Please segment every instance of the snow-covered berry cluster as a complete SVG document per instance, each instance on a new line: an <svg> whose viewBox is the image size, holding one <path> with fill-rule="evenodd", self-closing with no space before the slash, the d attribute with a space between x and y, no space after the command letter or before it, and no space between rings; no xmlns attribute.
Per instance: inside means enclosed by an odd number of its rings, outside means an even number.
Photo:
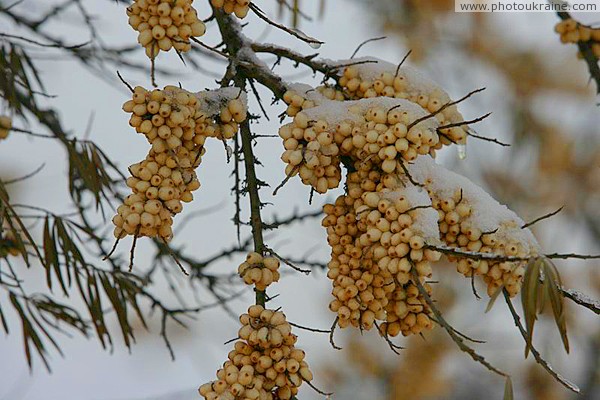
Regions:
<svg viewBox="0 0 600 400"><path fill-rule="evenodd" d="M447 260L456 263L458 272L467 277L481 276L486 284L488 295L492 295L501 287L505 288L511 296L515 296L520 290L527 261L522 260L539 255L539 246L530 231L521 228L525 223L506 207L499 204L488 194L465 178L446 170L427 159L423 159L410 166L409 171L423 183L428 192L432 205L437 211L440 237L445 246L468 252L491 254L503 257L515 257L515 260L494 260L474 259L449 255Z"/></svg>
<svg viewBox="0 0 600 400"><path fill-rule="evenodd" d="M249 11L250 4L250 0L211 0L211 4L214 8L221 9L227 14L234 14L241 19L245 18Z"/></svg>
<svg viewBox="0 0 600 400"><path fill-rule="evenodd" d="M192 192L198 189L200 185L195 170L201 164L201 158L205 151L204 146L207 137L222 139L232 138L238 130L238 123L246 119L245 97L238 98L231 90L210 91L193 94L177 87L167 86L163 90L157 89L149 91L141 87L135 87L132 99L123 104L124 111L131 114L129 123L139 133L144 135L152 147L145 160L130 166L129 170L132 176L126 180L133 192L117 210L118 214L112 219L115 226L114 235L118 238L128 235L159 237L168 242L172 237L172 216L182 211L182 204L193 200Z"/></svg>
<svg viewBox="0 0 600 400"><path fill-rule="evenodd" d="M252 252L247 255L246 259L238 268L238 273L246 284L255 286L256 290L263 291L273 282L279 282L280 274L278 270L280 264L278 259L274 257L263 257L260 253Z"/></svg>
<svg viewBox="0 0 600 400"><path fill-rule="evenodd" d="M391 64L371 59L355 61L363 64L347 67L338 81L343 91L331 88L314 89L302 84L291 85L283 97L288 107L286 113L294 119L279 130L285 150L282 156L288 176L299 175L302 181L321 194L339 185L342 177L341 162L348 170L345 183L345 193L332 204L325 205L323 222L332 251L328 274L333 283L331 310L337 314L339 327L355 326L367 331L377 324L381 334L389 336L417 334L432 327L431 312L425 293L431 294L432 265L441 258L440 250L449 250L448 260L457 264L458 271L466 276L483 276L490 297L502 286L512 297L519 292L527 260L538 255L538 245L530 232L516 215L468 180L439 167L433 159L440 148L453 143L463 145L467 136L467 128L456 106L442 89L410 67L396 68Z"/></svg>
<svg viewBox="0 0 600 400"><path fill-rule="evenodd" d="M8 137L9 133L12 128L12 121L11 117L7 116L0 116L0 140L6 139Z"/></svg>
<svg viewBox="0 0 600 400"><path fill-rule="evenodd" d="M235 343L234 348L228 355L228 359L217 372L217 380L201 385L198 392L207 400L234 400L238 399L285 400L295 398L301 385L305 381L310 382L313 376L306 361L304 351L294 347L298 337L291 332L291 325L287 322L284 314L280 311L270 310L258 305L249 306L248 312L240 316L241 327L238 334L240 340Z"/></svg>
<svg viewBox="0 0 600 400"><path fill-rule="evenodd" d="M447 93L430 80L424 77L420 72L409 66L396 67L392 64L376 59L360 59L355 62L365 62L365 64L354 65L345 68L338 82L343 89L347 97L354 98L392 97L406 99L420 106L430 113L437 113L435 117L440 126L459 123L465 121L455 105L445 106L452 101ZM454 126L456 127L441 130L441 143L447 145L451 143L464 144L467 137L466 126Z"/></svg>
<svg viewBox="0 0 600 400"><path fill-rule="evenodd" d="M426 242L437 242L437 229L431 229L431 221L435 222L435 212L427 206L428 196L413 186L399 187L398 182L386 178L387 187L382 181L383 174L365 168L348 174L346 195L338 197L335 203L324 205L325 216L322 223L327 230L328 242L332 249L332 258L328 265L328 277L333 280L333 300L330 304L330 309L338 314L339 327L355 326L368 331L378 321L383 322L380 327L382 333L390 336L415 334L432 327L429 317L430 310L414 282L413 269L424 288L429 292L430 288L426 281L432 274L431 263L441 258L438 252L425 248Z"/></svg>
<svg viewBox="0 0 600 400"><path fill-rule="evenodd" d="M338 186L341 179L340 160L345 156L354 161L371 161L380 170L387 174L402 173L405 168L404 164L415 160L417 156L429 154L435 157L435 151L442 147L442 142L438 133L439 124L435 118L427 118L427 113L420 107L407 100L379 98L342 102L326 100L322 104L297 113L291 123L281 127L279 131L285 150L281 158L286 164L286 175L291 176L298 174L304 183L321 193ZM447 134L458 141L461 131L451 128Z"/></svg>
<svg viewBox="0 0 600 400"><path fill-rule="evenodd" d="M342 91L333 87L325 85L319 86L315 90L306 85L296 84L284 93L283 100L288 106L286 113L288 116L293 117L300 111L314 107L321 104L323 100L327 99L328 100L343 101L346 99Z"/></svg>
<svg viewBox="0 0 600 400"><path fill-rule="evenodd" d="M594 28L582 24L571 18L565 19L556 24L555 30L560 36L561 43L571 43L586 42L590 44L592 52L596 58L600 58L600 28Z"/></svg>
<svg viewBox="0 0 600 400"><path fill-rule="evenodd" d="M162 51L168 51L172 48L179 52L188 52L191 48L190 38L204 35L206 29L204 23L197 17L197 12L192 6L193 0L135 0L127 9L130 26L138 32L138 42L144 47L149 58L154 58Z"/></svg>

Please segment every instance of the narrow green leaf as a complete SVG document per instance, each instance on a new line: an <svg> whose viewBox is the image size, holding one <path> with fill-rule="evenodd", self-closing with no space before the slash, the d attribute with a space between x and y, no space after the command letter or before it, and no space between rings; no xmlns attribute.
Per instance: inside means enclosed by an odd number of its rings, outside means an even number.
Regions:
<svg viewBox="0 0 600 400"><path fill-rule="evenodd" d="M46 216L43 229L43 246L45 258L47 287L52 291L52 271L53 269L65 295L67 295L67 291L62 277L56 244L50 229L50 225L49 216Z"/></svg>
<svg viewBox="0 0 600 400"><path fill-rule="evenodd" d="M489 301L485 310L485 313L488 313L492 308L500 294L502 293L504 289L504 285L501 285L492 296L491 296Z"/></svg>
<svg viewBox="0 0 600 400"><path fill-rule="evenodd" d="M526 332L527 334L526 338L525 359L528 355L532 344L534 325L537 318L539 281L542 260L536 259L529 262L525 273L521 296L522 304L524 315Z"/></svg>
<svg viewBox="0 0 600 400"><path fill-rule="evenodd" d="M514 395L512 382L511 378L508 376L506 377L504 395L503 400L514 400Z"/></svg>
<svg viewBox="0 0 600 400"><path fill-rule="evenodd" d="M19 315L22 323L23 339L26 357L29 368L31 369L33 360L32 361L31 343L35 348L35 349L44 363L47 369L50 370L48 362L46 358L46 350L42 342L28 318L16 295L11 292L9 296L13 306Z"/></svg>
<svg viewBox="0 0 600 400"><path fill-rule="evenodd" d="M119 296L119 292L116 287L112 286L106 274L99 274L99 278L106 294L109 299L118 318L119 324L125 345L129 348L131 345L130 339L134 338L127 316L127 309L126 304Z"/></svg>
<svg viewBox="0 0 600 400"><path fill-rule="evenodd" d="M141 310L137 301L137 295L140 291L140 288L131 280L126 277L121 277L115 274L113 277L115 281L122 289L123 294L128 302L133 308L145 329L148 328L143 314Z"/></svg>
<svg viewBox="0 0 600 400"><path fill-rule="evenodd" d="M22 51L22 58L34 77L35 80L39 86L42 90L46 90L37 70L34 64L27 53L23 50Z"/></svg>
<svg viewBox="0 0 600 400"><path fill-rule="evenodd" d="M1 304L0 305L0 320L2 323L4 330L6 334L9 334L9 330L8 325L3 312Z"/></svg>
<svg viewBox="0 0 600 400"><path fill-rule="evenodd" d="M81 274L75 274L74 280L81 297L85 304L92 323L96 332L96 334L103 348L106 349L107 343L111 345L111 340L110 335L108 335L104 320L104 315L100 304L95 299L92 292L94 286L83 285L81 281Z"/></svg>
<svg viewBox="0 0 600 400"><path fill-rule="evenodd" d="M548 260L543 263L544 264L545 284L548 298L549 298L553 313L554 319L558 329L566 352L569 353L569 345L564 309L563 295L560 289L561 282L559 273L555 266Z"/></svg>

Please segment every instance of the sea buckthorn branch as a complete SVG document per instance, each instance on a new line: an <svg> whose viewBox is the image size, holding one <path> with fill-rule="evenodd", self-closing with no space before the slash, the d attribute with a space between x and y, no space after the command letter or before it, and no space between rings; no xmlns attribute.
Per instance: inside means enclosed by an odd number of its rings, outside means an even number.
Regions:
<svg viewBox="0 0 600 400"><path fill-rule="evenodd" d="M580 53L587 65L590 74L590 78L594 80L596 84L596 94L600 94L600 69L598 52L600 52L600 39L594 38L597 41L594 43L589 40L584 40L580 37L578 37L576 42ZM558 11L557 15L563 22L568 21L572 21L576 28L580 25L579 23L574 20L568 12ZM600 38L600 33L594 35ZM594 51L594 45L598 50Z"/></svg>
<svg viewBox="0 0 600 400"><path fill-rule="evenodd" d="M466 353L475 361L481 364L489 370L497 374L506 378L510 378L510 375L492 365L482 356L464 342L466 338L462 335L457 333L455 329L443 318L441 312L438 310L430 296L419 280L415 267L412 270L413 279L419 290L419 291L431 309L435 317L437 323L443 327L455 343L456 343L460 350Z"/></svg>
<svg viewBox="0 0 600 400"><path fill-rule="evenodd" d="M254 250L261 254L264 252L263 224L261 214L261 210L262 204L260 200L258 182L255 169L255 157L253 152L250 125L249 121L245 121L241 126L240 132L241 140L241 145L244 156L247 189L250 200L250 217L254 246ZM266 299L266 291L256 290L256 304L264 307Z"/></svg>
<svg viewBox="0 0 600 400"><path fill-rule="evenodd" d="M273 44L265 44L253 42L251 45L252 50L257 53L265 53L272 54L280 58L284 58L294 62L295 63L304 65L308 67L314 72L320 72L326 77L331 77L335 75L335 72L349 65L347 64L343 65L333 66L330 63L316 59L319 54L315 53L310 55L305 55L294 51L287 48L278 46Z"/></svg>
<svg viewBox="0 0 600 400"><path fill-rule="evenodd" d="M569 299L577 304L586 308L597 314L600 314L600 302L591 298L584 294L574 290L561 287L560 290L564 297Z"/></svg>
<svg viewBox="0 0 600 400"><path fill-rule="evenodd" d="M556 215L562 211L564 207L565 206L561 206L561 207L554 211L546 214L535 219L529 222L528 222L521 226L522 229L527 228L541 221L552 217Z"/></svg>
<svg viewBox="0 0 600 400"><path fill-rule="evenodd" d="M464 258L476 260L490 260L503 262L506 261L530 261L540 257L538 256L526 257L508 256L491 253L482 253L465 251L455 248L429 244L426 244L425 247L438 251L438 252ZM586 260L593 259L600 259L600 255L590 255L571 253L566 254L552 253L543 255L543 257L551 259L582 259Z"/></svg>
<svg viewBox="0 0 600 400"><path fill-rule="evenodd" d="M579 388L574 384L570 382L554 370L550 364L546 361L532 344L529 344L529 349L534 356L535 360L539 364L553 377L565 387L575 393L580 393ZM528 336L526 331L522 324L519 316L515 309L509 294L504 289L502 293L509 310L513 318L515 324L521 334L526 341Z"/></svg>
<svg viewBox="0 0 600 400"><path fill-rule="evenodd" d="M249 6L252 11L261 19L273 26L295 37L300 40L318 48L324 43L314 38L308 36L297 30L293 30L268 18L264 12L254 3L250 3Z"/></svg>
<svg viewBox="0 0 600 400"><path fill-rule="evenodd" d="M238 274L246 284L253 285L256 294L255 305L251 306L246 314L240 316L241 328L238 333L238 339L229 355L229 359L217 373L217 380L203 385L199 389L199 394L209 400L216 399L233 399L237 397L253 399L295 399L300 385L304 382L320 394L327 394L318 389L310 382L313 377L304 358L304 352L295 348L296 336L291 333L291 325L286 322L285 315L281 311L265 309L266 303L272 299L267 296L266 289L270 284L279 280L279 260L291 263L266 246L263 233L265 226L262 219L261 210L264 205L261 201L259 191L266 184L258 179L255 167L258 163L252 147L255 137L252 133L249 118L240 124L239 139L239 154L243 157L245 174L244 187L240 192L248 195L250 202L250 222L254 251L248 254L245 261L238 267ZM215 16L223 37L230 64L228 70L235 70L236 74L223 80L222 85L231 81L242 91L253 79L262 84L265 80L259 77L254 77L255 73L262 74L265 68L254 58L237 28L231 28L238 23L230 16L225 16L226 10L215 9ZM265 79L276 91L284 89L280 78L269 73ZM269 225L273 229L296 219L294 217ZM266 257L267 252L276 257Z"/></svg>
<svg viewBox="0 0 600 400"><path fill-rule="evenodd" d="M96 26L82 3L78 0L64 3L65 8L52 8L43 15L35 20L16 10L12 7L0 8L0 15L4 15L10 19L19 26L24 28L36 38L41 40L27 38L42 43L46 42L51 46L64 51L84 67L110 84L115 83L111 78L112 72L107 65L121 66L138 70L148 70L144 64L129 59L128 55L139 48L136 46L110 47L101 42L101 38L96 32ZM57 11L63 11L72 6L76 6L79 14L88 29L92 41L83 46L76 46L70 45L60 38L52 34L46 26L61 16ZM37 64L32 62L31 67L36 68Z"/></svg>
<svg viewBox="0 0 600 400"><path fill-rule="evenodd" d="M224 15L223 11L215 9L214 13L224 42L230 58L230 65L243 68L234 79L236 86L241 89L245 88L247 79L255 79L265 86L272 85L275 96L277 91L282 92L284 88L281 79L272 74L266 78L267 84L264 79L258 77L257 73L260 69L255 64L239 60L240 52L244 47L244 40L239 33L240 25L230 16ZM252 146L253 139L249 121L247 120L241 124L239 133L241 150L244 159L246 191L250 199L250 221L255 252L261 254L265 251L263 233L263 224L261 214L262 204L259 193L259 182L256 175L255 165L256 161ZM266 302L266 292L262 290L256 290L256 304L264 307Z"/></svg>

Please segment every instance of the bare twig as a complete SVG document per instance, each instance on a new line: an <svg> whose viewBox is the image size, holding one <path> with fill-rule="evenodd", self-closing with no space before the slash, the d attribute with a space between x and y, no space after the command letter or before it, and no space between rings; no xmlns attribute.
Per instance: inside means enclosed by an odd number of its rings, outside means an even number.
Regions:
<svg viewBox="0 0 600 400"><path fill-rule="evenodd" d="M305 379L306 384L310 386L313 390L320 394L329 398L329 396L333 395L332 391L331 393L329 393L325 392L317 388L309 381L306 381Z"/></svg>
<svg viewBox="0 0 600 400"><path fill-rule="evenodd" d="M470 120L454 123L438 127L437 129L438 133L441 130L450 128L454 127L467 125L479 122L485 119L491 115L492 113L490 112L480 117Z"/></svg>
<svg viewBox="0 0 600 400"><path fill-rule="evenodd" d="M577 304L589 309L593 312L600 315L600 302L591 298L584 294L570 289L566 289L561 287L560 290L564 296Z"/></svg>
<svg viewBox="0 0 600 400"><path fill-rule="evenodd" d="M538 222L551 217L557 214L563 210L564 206L561 206L560 208L555 211L552 212L544 215L530 222L524 224L521 228L524 229L529 227L533 225Z"/></svg>
<svg viewBox="0 0 600 400"><path fill-rule="evenodd" d="M331 329L329 330L325 330L313 328L308 327L293 323L288 321L288 323L292 326L297 328L300 329L317 333L322 333L331 334Z"/></svg>
<svg viewBox="0 0 600 400"><path fill-rule="evenodd" d="M71 50L78 49L87 45L90 44L90 41L74 45L68 45L52 43L50 44L43 43L24 37L0 32L0 37L4 37L7 38L20 40L32 44L34 44L41 47L56 48Z"/></svg>
<svg viewBox="0 0 600 400"><path fill-rule="evenodd" d="M128 269L130 273L131 272L133 267L134 262L135 250L136 245L139 231L139 227L138 230L134 234L132 246L130 250L130 256Z"/></svg>
<svg viewBox="0 0 600 400"><path fill-rule="evenodd" d="M532 258L525 258L513 256L507 256L491 253L481 253L465 251L454 248L449 247L427 244L423 247L430 249L449 255L463 258L467 258L477 260L491 260L503 262L506 261L527 261Z"/></svg>
<svg viewBox="0 0 600 400"><path fill-rule="evenodd" d="M268 18L264 12L257 6L253 3L250 3L250 9L261 19L271 25L311 45L319 46L325 43L314 38L309 37L306 35L302 34L295 30L291 29Z"/></svg>
<svg viewBox="0 0 600 400"><path fill-rule="evenodd" d="M273 249L270 248L265 245L263 245L263 249L267 252L275 257L293 269L299 272L303 273L307 275L311 273L311 270L306 270L298 267L292 263L292 262L276 253Z"/></svg>
<svg viewBox="0 0 600 400"><path fill-rule="evenodd" d="M490 138L478 135L479 134L474 134L472 130L467 130L467 135L476 139L493 143L497 144L503 147L510 147L511 145L507 143L502 142L495 138Z"/></svg>
<svg viewBox="0 0 600 400"><path fill-rule="evenodd" d="M600 255L585 255L572 253L566 254L553 253L551 254L546 254L545 257L552 259L586 259L584 260L593 259L600 259Z"/></svg>
<svg viewBox="0 0 600 400"><path fill-rule="evenodd" d="M387 39L387 36L380 36L382 37L377 37L368 39L359 44L352 54L350 58L351 59L353 59L361 48L365 45L372 42Z"/></svg>
<svg viewBox="0 0 600 400"><path fill-rule="evenodd" d="M414 283L432 311L438 324L444 328L459 348L462 351L466 353L475 361L481 364L489 370L503 377L508 377L508 374L489 363L484 357L480 355L473 349L463 342L464 340L462 336L457 334L454 328L448 323L444 319L427 292L421 283L414 267L412 268L413 280Z"/></svg>
<svg viewBox="0 0 600 400"><path fill-rule="evenodd" d="M447 108L454 105L458 104L467 99L475 94L485 90L487 88L483 87L470 92L466 95L459 99L455 101L451 101L443 105L437 110L429 114L419 118L412 122L408 125L407 130L410 130L414 126L421 122L433 117L445 110Z"/></svg>
<svg viewBox="0 0 600 400"><path fill-rule="evenodd" d="M412 185L422 187L424 185L414 180L409 172L407 168L404 164L404 161L400 160L399 163L404 173Z"/></svg>
<svg viewBox="0 0 600 400"><path fill-rule="evenodd" d="M339 316L336 316L331 327L330 332L329 339L330 343L334 349L338 350L342 350L342 348L337 346L334 341L334 335L335 329L339 320Z"/></svg>
<svg viewBox="0 0 600 400"><path fill-rule="evenodd" d="M387 334L383 334L379 325L376 321L375 323L374 323L380 334L380 335L386 342L390 348L395 354L400 355L400 354L399 350L405 349L404 348L393 343Z"/></svg>
<svg viewBox="0 0 600 400"><path fill-rule="evenodd" d="M28 179L34 176L40 172L41 171L42 171L45 166L45 163L43 163L33 171L32 172L20 177L9 180L3 182L5 186L6 185L7 185L23 181Z"/></svg>
<svg viewBox="0 0 600 400"><path fill-rule="evenodd" d="M193 36L189 39L206 49L227 59L229 59L229 56L223 52L219 50L204 43Z"/></svg>
<svg viewBox="0 0 600 400"><path fill-rule="evenodd" d="M116 71L117 75L122 83L133 93L134 92L134 88L123 78L119 71Z"/></svg>
<svg viewBox="0 0 600 400"><path fill-rule="evenodd" d="M410 55L412 52L412 50L409 50L405 55L401 61L398 65L396 69L394 77L397 77L400 71L400 69L401 67Z"/></svg>

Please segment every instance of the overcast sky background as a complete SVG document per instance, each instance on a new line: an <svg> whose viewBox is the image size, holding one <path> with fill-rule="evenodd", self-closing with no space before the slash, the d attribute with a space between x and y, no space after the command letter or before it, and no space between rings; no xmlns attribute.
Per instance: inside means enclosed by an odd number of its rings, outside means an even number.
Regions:
<svg viewBox="0 0 600 400"><path fill-rule="evenodd" d="M11 335L0 338L0 399L21 400L55 400L196 399L198 385L213 379L231 347L221 344L237 334L238 324L219 309L203 313L188 331L173 327L171 334L177 359L172 362L154 323L149 335L140 328L137 332L138 341L129 354L115 330L115 352L103 351L96 339L86 340L78 336L59 338L65 357L53 354L51 358L53 373L49 375L38 361L32 374L28 370L23 352L20 329L13 316ZM144 158L148 150L147 141L127 125L128 117L120 108L129 95L114 76L110 85L73 62L54 59L43 63L42 77L50 94L58 95L51 103L59 111L64 126L82 136L93 113L90 136L125 172L127 166ZM174 244L186 245L188 253L202 259L235 242L235 230L230 220L233 214L230 171L221 142L210 143L198 173L202 186L195 194L195 199L175 221L196 210L215 208L211 213L196 219L175 235ZM45 162L45 170L34 178L14 187L13 201L42 206L60 212L69 210L64 151L51 141L35 140L13 133L8 142L0 143L0 169L3 177L23 175ZM327 0L324 18L302 24L303 31L327 43L319 50L322 56L333 59L348 58L360 42L382 34L375 18L358 2L343 0ZM326 307L330 299L330 283L320 271L308 276L289 273L273 289L281 294L275 305L283 307L290 321L327 330L334 316ZM465 118L473 118L493 109L496 114L506 111L498 101L503 85L489 70L470 65L468 60L447 64L442 53L438 64L427 65L428 72L456 98L477 87L486 86L488 90L461 108ZM470 301L458 312L447 316L470 333L488 335L495 332L498 341L480 350L503 367L516 370L523 350L516 331L500 306L482 322L486 301ZM559 44L551 29L556 20L554 14L511 14L508 35L515 37L515 45L526 46L536 45L554 54L557 65L574 58L573 50ZM311 219L269 236L268 244L281 254L307 257L312 260L326 261L329 253L319 219ZM128 25L123 6L111 1L85 1L96 16L104 42L115 45L135 43L136 34ZM316 196L312 206L308 206L309 189L293 179L274 199L268 190L263 191L263 199L276 205L263 211L267 221L276 209L279 216L286 216L296 208L303 210L315 209L342 192L340 188L329 196ZM187 69L171 54L159 56L158 65L179 71L175 80L158 78L159 86L181 82L184 88L194 91L215 87L214 78L220 76L223 64L207 61L206 68L215 71L217 75L200 74ZM467 161L458 163L455 149L446 149L441 156L442 161L477 181L480 177L473 167L483 160L501 165L502 151L488 144L469 144ZM298 346L305 349L319 387L329 389L326 382L319 379L319 368L325 360L343 360L343 354L331 349L327 336L306 332L296 332L299 336ZM265 167L258 167L259 177L275 187L284 177L284 166L278 160L282 150L279 138L264 138L256 150ZM314 49L266 26L251 14L245 33L250 37L280 44L305 53L314 53ZM372 55L397 64L406 51L396 37L364 46L359 55ZM594 245L576 232L567 240L553 232L543 234L543 242L559 252L589 250ZM510 141L510 132L493 116L478 127L479 132ZM81 30L70 28L68 12L54 27L72 44L87 40ZM575 345L569 361L558 355L551 360L572 376L578 376L577 355L581 350ZM270 122L263 120L253 129L262 134L275 134L278 127L277 116L283 109L281 104L271 108L273 117ZM336 398L359 399L361 390L370 391L373 383L357 381L345 397L340 391ZM314 82L311 75L286 67L276 70L291 80ZM34 269L23 273L31 288L43 288L43 271ZM150 247L139 241L135 267L143 268L149 261ZM25 0L18 8L37 14L48 6L46 1ZM150 86L149 77L123 70L127 80L134 85ZM224 273L236 270L240 258L212 266ZM241 313L253 299L250 293L233 303L234 310ZM212 22L203 40L210 44L218 43L217 28ZM598 121L596 110L588 107L578 116L588 122ZM464 295L471 296L468 281L453 273ZM305 13L316 14L317 1L305 1ZM320 398L304 386L300 393L303 400ZM205 1L196 0L195 4L203 18L208 12ZM275 1L267 0L261 7L273 16ZM573 115L567 107L560 119L569 120ZM499 24L509 22L506 15L497 14ZM120 251L128 252L129 241L120 244ZM379 350L387 348L383 341L375 341ZM500 389L503 383L494 378L490 381ZM338 342L343 343L344 334L338 334ZM140 50L139 61L146 60ZM585 80L585 69L582 65L581 72Z"/></svg>

